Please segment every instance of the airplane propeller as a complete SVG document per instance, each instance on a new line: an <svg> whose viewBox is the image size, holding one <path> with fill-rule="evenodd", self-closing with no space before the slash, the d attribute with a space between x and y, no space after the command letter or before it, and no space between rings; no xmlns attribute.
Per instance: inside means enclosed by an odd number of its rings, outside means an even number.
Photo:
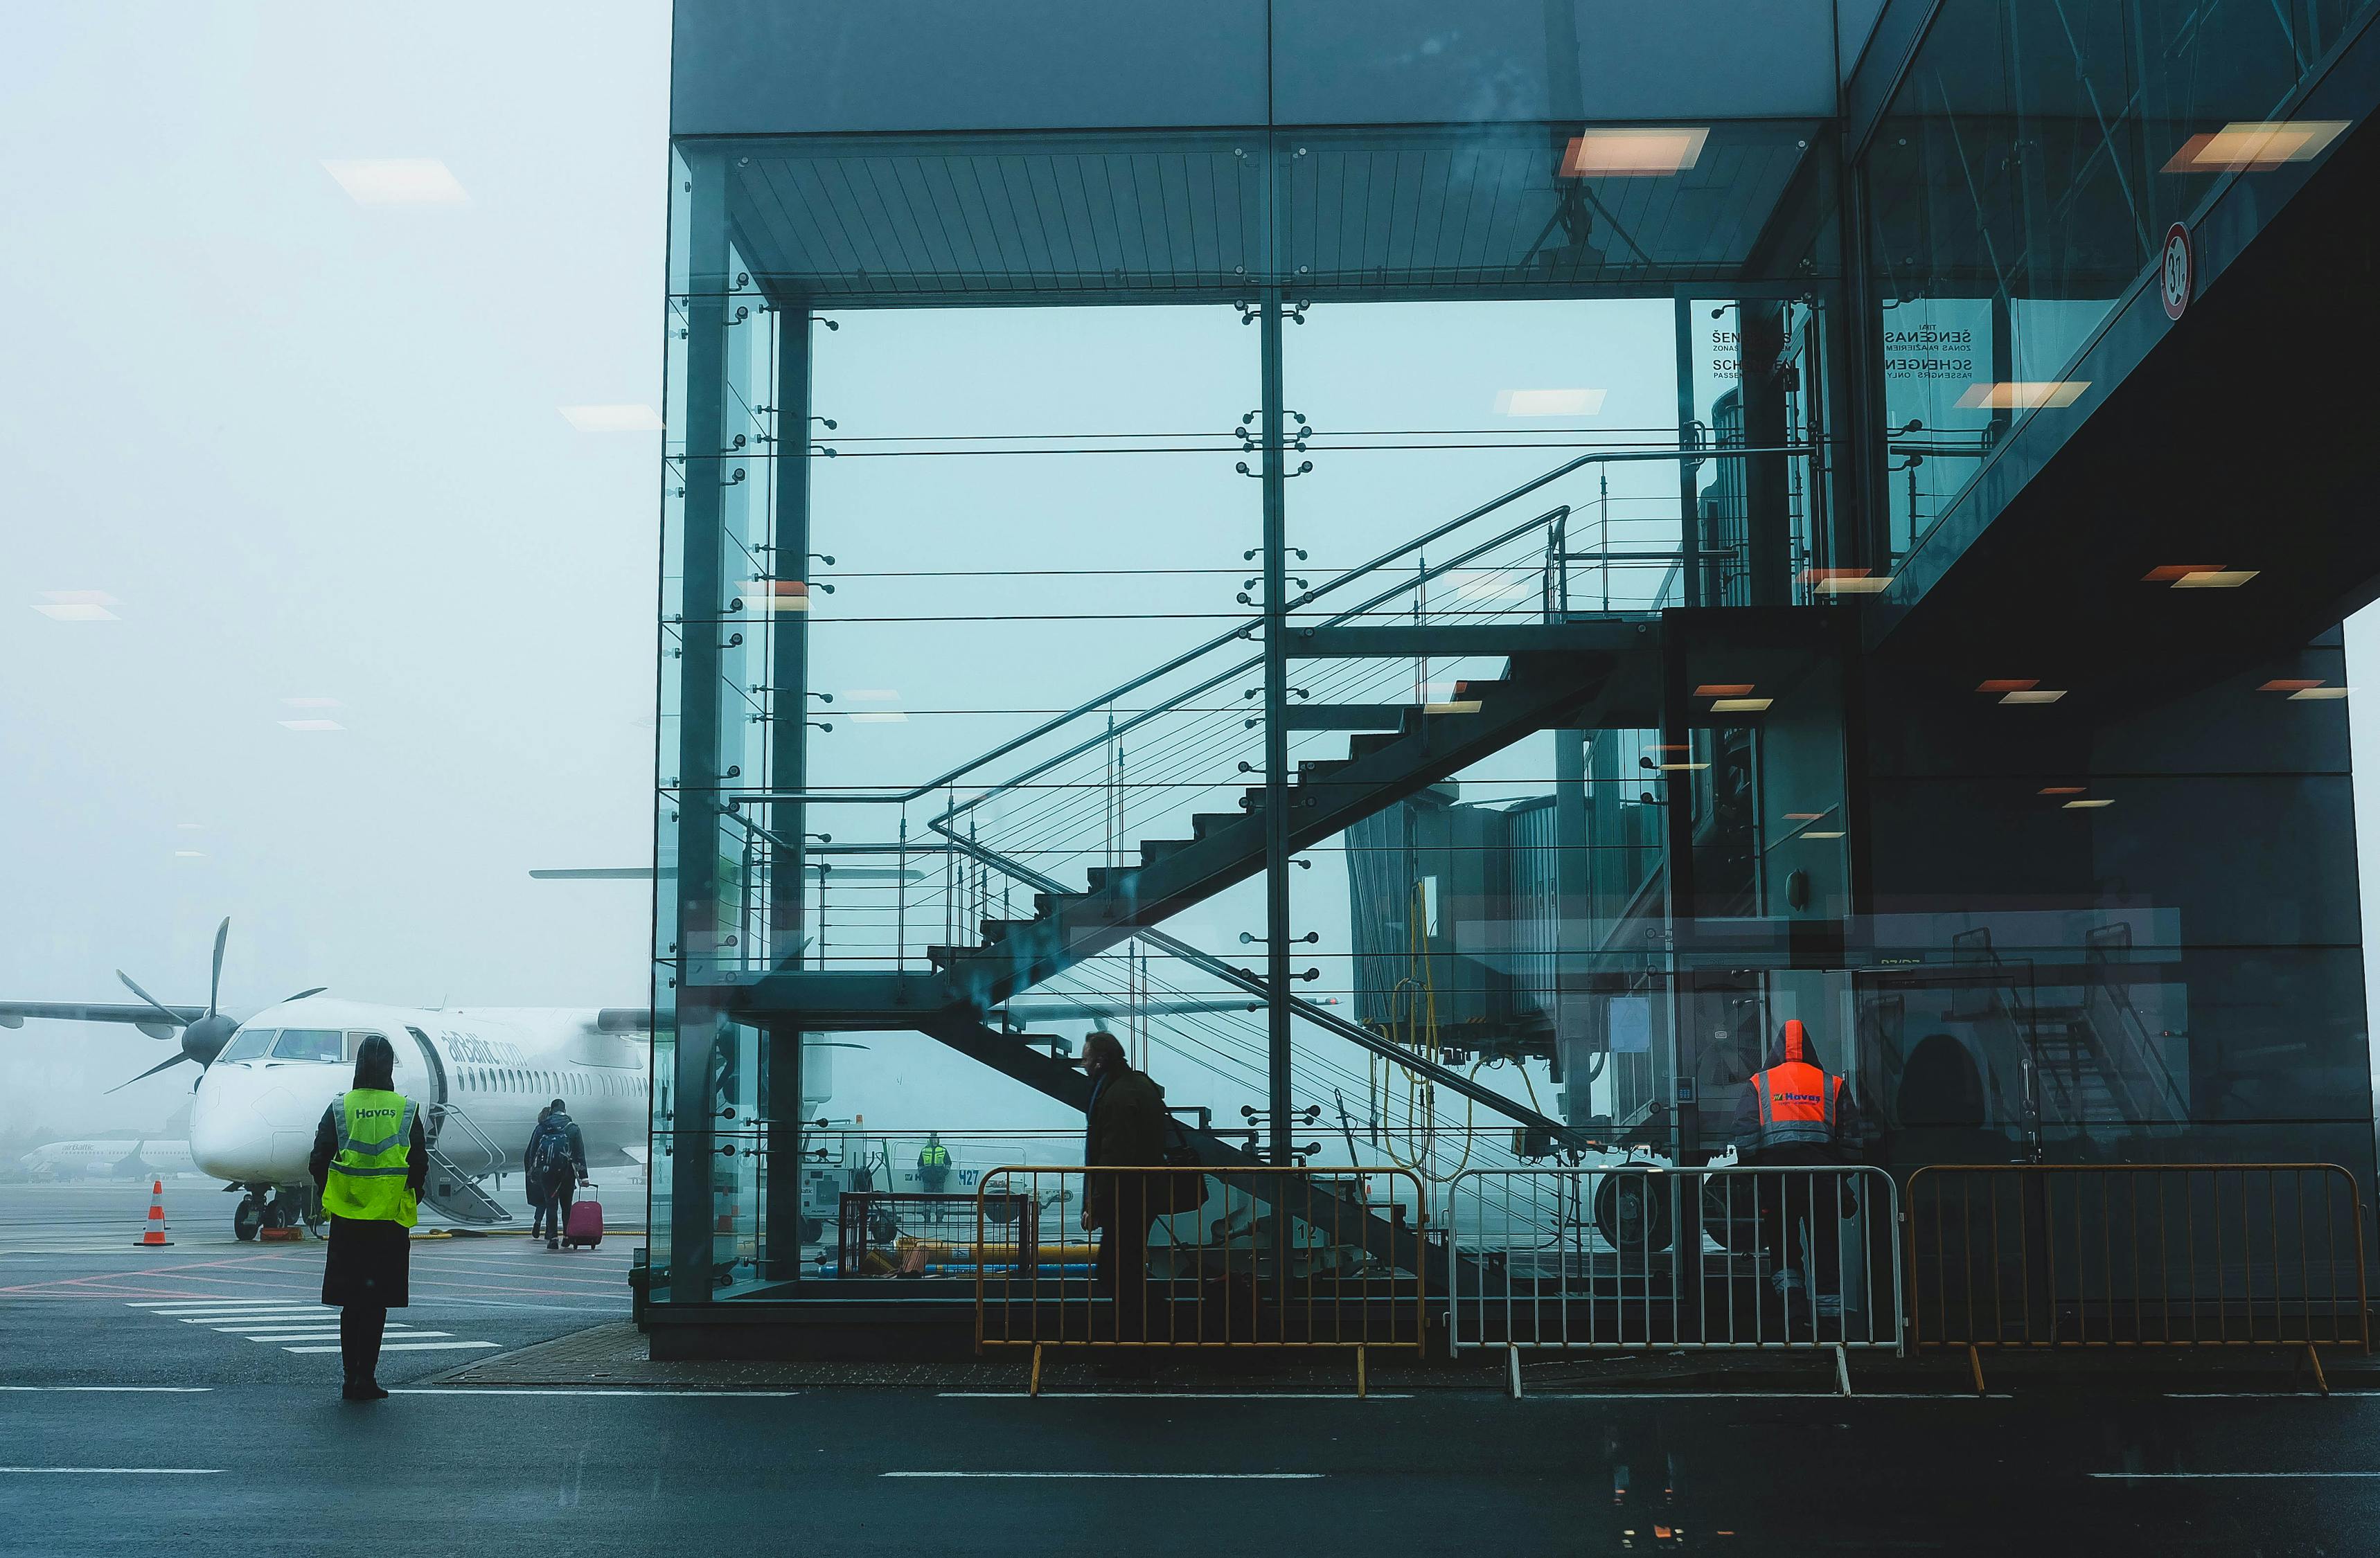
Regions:
<svg viewBox="0 0 2380 1558"><path fill-rule="evenodd" d="M209 1002L204 1014L188 1021L161 1002L122 971L115 971L120 983L159 1014L156 1022L141 1021L141 1031L159 1038L179 1037L179 1053L105 1092L112 1093L186 1062L196 1063L202 1072L223 1050L239 1026L239 1020L219 1010L221 975L230 922L227 916L219 926L213 944ZM328 987L314 987L287 998L293 1000L321 993Z"/></svg>

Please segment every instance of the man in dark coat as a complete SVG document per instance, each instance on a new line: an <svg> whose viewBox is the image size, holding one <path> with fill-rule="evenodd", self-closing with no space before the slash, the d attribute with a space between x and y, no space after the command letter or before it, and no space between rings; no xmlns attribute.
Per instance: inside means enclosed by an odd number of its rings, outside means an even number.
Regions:
<svg viewBox="0 0 2380 1558"><path fill-rule="evenodd" d="M1084 1229L1101 1233L1093 1275L1097 1288L1111 1299L1112 1339L1134 1343L1146 1339L1148 1310L1147 1289L1148 1238L1164 1192L1160 1177L1099 1170L1163 1165L1166 1117L1162 1088L1146 1074L1131 1069L1119 1040L1102 1030L1087 1035L1084 1065L1093 1085L1087 1117ZM1119 1371L1145 1372L1146 1362L1135 1359Z"/></svg>
<svg viewBox="0 0 2380 1558"><path fill-rule="evenodd" d="M548 1250L558 1250L577 1187L587 1180L586 1156L580 1129L566 1111L564 1099L556 1098L551 1104L532 1142L533 1161L540 1165L530 1173L543 1172Z"/></svg>

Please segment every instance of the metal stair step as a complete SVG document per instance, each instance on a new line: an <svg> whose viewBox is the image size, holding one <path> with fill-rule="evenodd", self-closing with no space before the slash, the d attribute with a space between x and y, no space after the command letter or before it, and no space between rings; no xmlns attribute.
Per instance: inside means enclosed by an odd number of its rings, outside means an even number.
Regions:
<svg viewBox="0 0 2380 1558"><path fill-rule="evenodd" d="M1244 814L1195 814L1191 820L1194 832L1194 841L1202 840L1219 831L1243 823L1246 819Z"/></svg>
<svg viewBox="0 0 2380 1558"><path fill-rule="evenodd" d="M1349 762L1371 755L1407 738L1409 732L1401 731L1397 732L1364 732L1352 737L1349 743Z"/></svg>
<svg viewBox="0 0 2380 1558"><path fill-rule="evenodd" d="M1148 839L1142 841L1141 847L1144 867L1155 864L1167 857L1191 846L1196 839Z"/></svg>
<svg viewBox="0 0 2380 1558"><path fill-rule="evenodd" d="M987 918L979 921L979 929L984 946L998 944L1016 930L1039 923L1032 920L1021 920Z"/></svg>

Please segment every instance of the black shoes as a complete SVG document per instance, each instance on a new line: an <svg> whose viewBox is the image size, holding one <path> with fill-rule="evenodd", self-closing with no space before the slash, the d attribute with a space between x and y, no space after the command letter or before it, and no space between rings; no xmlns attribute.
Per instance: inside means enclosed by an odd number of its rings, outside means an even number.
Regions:
<svg viewBox="0 0 2380 1558"><path fill-rule="evenodd" d="M341 1393L342 1399L351 1401L375 1401L388 1398L390 1392L377 1384L376 1381L367 1379L360 1382L353 1380L346 1381Z"/></svg>

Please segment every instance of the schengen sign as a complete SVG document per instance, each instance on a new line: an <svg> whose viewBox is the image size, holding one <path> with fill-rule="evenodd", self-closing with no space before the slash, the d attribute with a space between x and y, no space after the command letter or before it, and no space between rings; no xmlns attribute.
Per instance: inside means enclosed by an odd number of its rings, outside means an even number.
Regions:
<svg viewBox="0 0 2380 1558"><path fill-rule="evenodd" d="M2170 227L2166 236L2162 257L2160 280L2163 307L2169 320L2180 320L2192 299L2194 279L2190 233L2184 224L2178 223Z"/></svg>

